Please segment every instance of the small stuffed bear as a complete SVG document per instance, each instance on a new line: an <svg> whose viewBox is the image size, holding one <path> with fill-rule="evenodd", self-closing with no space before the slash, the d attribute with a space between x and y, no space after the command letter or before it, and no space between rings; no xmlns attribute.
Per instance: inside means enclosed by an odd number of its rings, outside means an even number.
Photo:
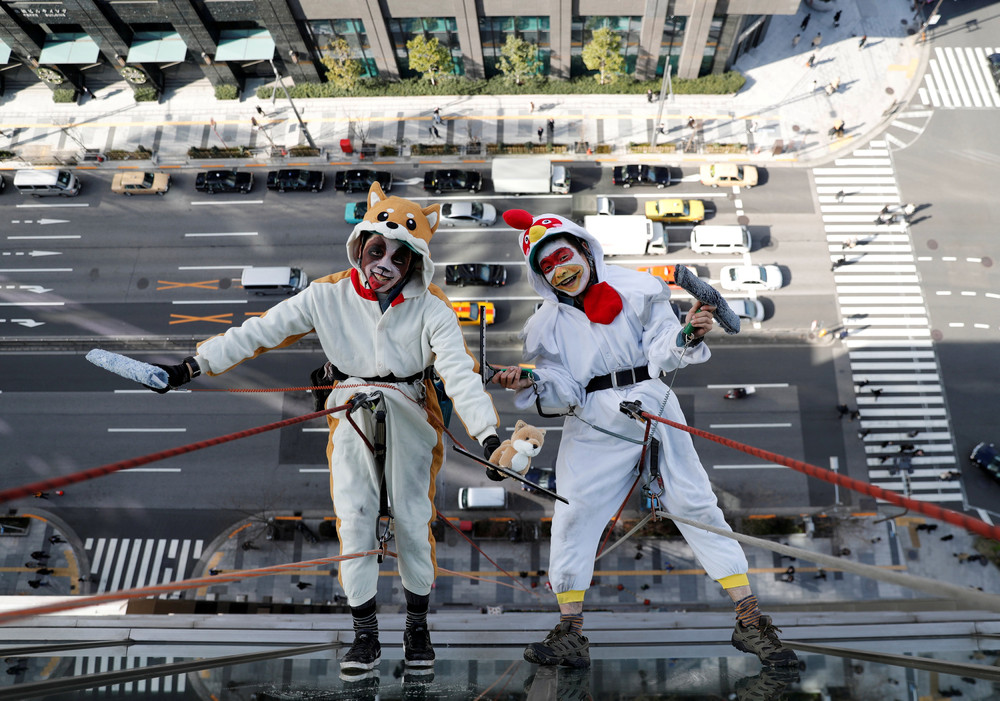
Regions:
<svg viewBox="0 0 1000 701"><path fill-rule="evenodd" d="M512 437L503 441L490 457L490 462L523 475L528 471L533 457L538 455L544 442L545 429L538 428L530 425L522 420L517 420Z"/></svg>

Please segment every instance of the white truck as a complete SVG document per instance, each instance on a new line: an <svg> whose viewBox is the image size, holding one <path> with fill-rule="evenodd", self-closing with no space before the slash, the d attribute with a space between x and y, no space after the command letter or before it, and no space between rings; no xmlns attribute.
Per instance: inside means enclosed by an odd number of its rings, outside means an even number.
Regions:
<svg viewBox="0 0 1000 701"><path fill-rule="evenodd" d="M536 194L547 193L568 194L570 189L570 177L568 169L562 165L555 165L549 159L542 157L527 157L509 156L493 158L492 167L492 181L494 191L498 193L521 194Z"/></svg>
<svg viewBox="0 0 1000 701"><path fill-rule="evenodd" d="M600 243L605 256L632 255L644 255L651 252L662 252L664 248L664 230L662 224L652 221L641 215L586 215L584 219L584 228L594 236Z"/></svg>

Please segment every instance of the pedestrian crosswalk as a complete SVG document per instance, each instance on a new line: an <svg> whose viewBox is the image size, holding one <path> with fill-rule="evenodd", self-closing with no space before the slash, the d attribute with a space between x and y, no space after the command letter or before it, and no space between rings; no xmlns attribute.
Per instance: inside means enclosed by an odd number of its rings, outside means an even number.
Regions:
<svg viewBox="0 0 1000 701"><path fill-rule="evenodd" d="M1000 93L990 71L988 56L999 51L995 48L949 47L936 47L919 90L920 99L924 105L947 108L1000 108Z"/></svg>
<svg viewBox="0 0 1000 701"><path fill-rule="evenodd" d="M99 593L116 591L165 583L190 577L193 568L202 555L203 540L175 539L146 539L86 538L85 548L91 563L90 576ZM160 598L180 598L178 591Z"/></svg>
<svg viewBox="0 0 1000 701"><path fill-rule="evenodd" d="M880 487L907 494L917 500L946 504L963 502L960 482L942 479L943 473L956 468L956 456L927 311L916 268L912 246L886 141L878 140L833 163L831 167L815 167L814 172L842 323L831 331L847 348L859 413L858 436L864 442L869 480ZM901 210L891 223L875 223L884 207Z"/></svg>

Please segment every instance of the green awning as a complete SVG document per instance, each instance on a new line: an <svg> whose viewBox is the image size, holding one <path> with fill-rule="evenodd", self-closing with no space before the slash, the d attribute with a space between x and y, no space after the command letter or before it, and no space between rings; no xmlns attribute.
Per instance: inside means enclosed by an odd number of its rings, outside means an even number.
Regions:
<svg viewBox="0 0 1000 701"><path fill-rule="evenodd" d="M44 47L39 57L39 64L89 64L97 62L99 54L99 49L97 44L89 35L81 33L54 33L47 36Z"/></svg>
<svg viewBox="0 0 1000 701"><path fill-rule="evenodd" d="M168 63L181 62L185 60L187 49L186 44L178 33L174 32L141 31L135 33L126 58L127 63Z"/></svg>
<svg viewBox="0 0 1000 701"><path fill-rule="evenodd" d="M11 52L11 48L7 44L0 40L0 65L7 64L9 61Z"/></svg>
<svg viewBox="0 0 1000 701"><path fill-rule="evenodd" d="M265 29L256 29L252 30L222 30L215 57L215 61L245 61L268 60L274 57L275 43L269 32Z"/></svg>

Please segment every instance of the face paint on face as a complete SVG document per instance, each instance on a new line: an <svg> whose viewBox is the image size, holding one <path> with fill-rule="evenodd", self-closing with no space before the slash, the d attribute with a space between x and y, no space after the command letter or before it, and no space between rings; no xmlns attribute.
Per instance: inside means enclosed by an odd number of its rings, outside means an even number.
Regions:
<svg viewBox="0 0 1000 701"><path fill-rule="evenodd" d="M546 280L557 292L572 297L579 295L587 286L590 280L591 268L585 256L574 246L563 239L559 239L542 245L538 253L538 266Z"/></svg>
<svg viewBox="0 0 1000 701"><path fill-rule="evenodd" d="M380 235L374 234L365 242L361 255L361 268L370 289L374 291L388 290L401 281L407 272L412 260L412 251L401 242L394 239L387 239Z"/></svg>

